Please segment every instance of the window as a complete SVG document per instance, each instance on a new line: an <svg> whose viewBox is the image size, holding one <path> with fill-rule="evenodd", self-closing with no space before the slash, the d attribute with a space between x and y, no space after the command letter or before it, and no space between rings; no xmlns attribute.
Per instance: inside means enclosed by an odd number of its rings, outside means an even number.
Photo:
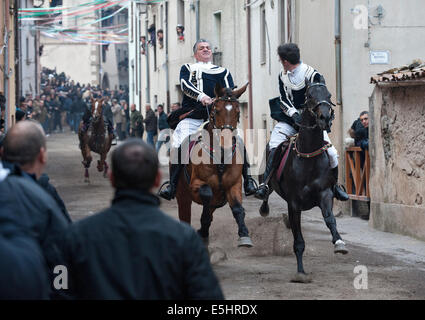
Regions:
<svg viewBox="0 0 425 320"><path fill-rule="evenodd" d="M221 12L216 12L218 13L214 13L214 19L213 17L214 23L214 32L215 36L214 41L215 42L213 50L215 52L221 52L222 45L221 42L222 37L221 36Z"/></svg>
<svg viewBox="0 0 425 320"><path fill-rule="evenodd" d="M177 0L177 24L180 25L184 26L185 25L184 16L184 0Z"/></svg>
<svg viewBox="0 0 425 320"><path fill-rule="evenodd" d="M279 17L279 24L280 36L279 34L280 40L280 44L282 44L293 41L292 40L292 22L293 24L292 13L293 7L292 0L280 0Z"/></svg>
<svg viewBox="0 0 425 320"><path fill-rule="evenodd" d="M266 26L266 20L265 3L263 3L260 7L260 51L261 49L260 56L260 63L265 65L266 61L266 31L267 33Z"/></svg>

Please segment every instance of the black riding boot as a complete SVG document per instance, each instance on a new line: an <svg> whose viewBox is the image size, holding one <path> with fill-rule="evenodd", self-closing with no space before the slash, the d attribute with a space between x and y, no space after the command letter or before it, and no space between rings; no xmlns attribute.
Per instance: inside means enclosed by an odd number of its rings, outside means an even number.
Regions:
<svg viewBox="0 0 425 320"><path fill-rule="evenodd" d="M261 200L265 201L268 199L269 193L269 188L267 183L265 183L267 180L272 171L273 161L274 156L276 149L277 148L274 148L270 150L269 157L267 162L265 171L263 177L263 183L259 186L257 191L255 195L255 197Z"/></svg>
<svg viewBox="0 0 425 320"><path fill-rule="evenodd" d="M244 185L245 195L248 196L252 195L256 193L257 189L255 181L248 172L250 165L246 154L246 150L244 148L244 162L243 166L242 173L244 180Z"/></svg>
<svg viewBox="0 0 425 320"><path fill-rule="evenodd" d="M333 190L334 196L335 198L341 201L345 201L349 200L349 196L348 195L342 187L338 185L337 180L338 182L338 166L332 169L331 170L333 175L336 181L335 185L333 186Z"/></svg>
<svg viewBox="0 0 425 320"><path fill-rule="evenodd" d="M171 164L170 169L170 179L169 183L165 189L160 191L158 195L163 198L169 201L175 197L176 190L178 179L182 165L179 163L175 164Z"/></svg>

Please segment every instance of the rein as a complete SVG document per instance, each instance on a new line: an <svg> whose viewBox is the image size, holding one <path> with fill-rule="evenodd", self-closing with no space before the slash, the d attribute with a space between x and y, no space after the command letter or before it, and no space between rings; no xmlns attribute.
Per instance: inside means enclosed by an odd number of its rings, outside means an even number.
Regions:
<svg viewBox="0 0 425 320"><path fill-rule="evenodd" d="M218 129L222 130L227 129L231 130L233 132L236 128L230 125L224 125L220 127L218 127L216 126L215 117L215 105L217 101L233 102L234 103L235 102L239 104L238 100L234 98L230 97L226 97L226 98L219 97L218 99L217 97L212 106L212 110L210 114L209 113L210 122L213 126L213 129ZM208 109L207 107L207 111L208 113Z"/></svg>

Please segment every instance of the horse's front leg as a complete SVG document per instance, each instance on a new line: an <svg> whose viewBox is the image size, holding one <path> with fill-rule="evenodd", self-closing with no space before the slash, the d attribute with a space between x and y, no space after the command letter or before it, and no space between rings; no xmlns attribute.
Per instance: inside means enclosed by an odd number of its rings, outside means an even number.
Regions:
<svg viewBox="0 0 425 320"><path fill-rule="evenodd" d="M290 281L295 282L306 283L311 282L311 278L305 273L303 266L303 262L302 258L305 247L305 243L302 235L301 226L301 211L294 209L288 202L288 211L289 219L294 240L293 247L294 252L296 256L297 262L297 274Z"/></svg>
<svg viewBox="0 0 425 320"><path fill-rule="evenodd" d="M238 227L238 233L239 237L238 242L238 247L253 247L253 244L249 236L249 232L246 226L245 221L245 211L242 205L242 189L241 182L238 182L227 191L226 195L234 217L237 223Z"/></svg>
<svg viewBox="0 0 425 320"><path fill-rule="evenodd" d="M208 246L209 240L209 230L212 220L212 216L211 201L213 197L213 193L211 188L208 184L203 184L199 189L199 196L201 199L203 207L201 218L201 227L198 231L199 236L200 235L206 246Z"/></svg>
<svg viewBox="0 0 425 320"><path fill-rule="evenodd" d="M334 253L338 253L347 254L348 250L346 249L345 244L337 230L336 221L333 212L333 193L329 188L320 194L321 198L320 206L324 220L332 235L332 242L334 245Z"/></svg>
<svg viewBox="0 0 425 320"><path fill-rule="evenodd" d="M82 148L82 151L83 159L82 163L85 169L85 173L84 175L85 179L84 182L90 183L89 176L89 169L92 159L89 148L86 144L86 146Z"/></svg>

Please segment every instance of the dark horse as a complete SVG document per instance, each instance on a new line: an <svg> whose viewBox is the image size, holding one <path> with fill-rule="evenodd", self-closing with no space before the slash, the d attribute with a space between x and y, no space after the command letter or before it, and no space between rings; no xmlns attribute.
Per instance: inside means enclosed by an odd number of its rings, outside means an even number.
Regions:
<svg viewBox="0 0 425 320"><path fill-rule="evenodd" d="M92 120L89 128L83 131L83 121L81 121L78 134L80 143L80 148L82 153L83 159L82 163L85 169L85 182L89 182L89 174L88 169L90 166L92 160L91 151L92 151L100 155L100 159L98 162L97 168L99 172L103 172L105 177L107 176L108 168L106 158L111 146L113 135L108 133L103 115L103 99L91 99L91 108Z"/></svg>
<svg viewBox="0 0 425 320"><path fill-rule="evenodd" d="M280 170L274 170L269 181L269 186L279 194L288 204L289 223L293 233L294 241L293 247L297 260L297 274L292 281L297 282L308 282L312 280L304 272L302 257L305 245L301 230L301 212L317 206L321 209L324 220L332 235L332 241L334 245L334 252L344 254L348 253L336 227L336 222L333 212L333 194L332 187L336 182L330 171L329 157L326 151L330 146L324 139L323 131L330 128L334 113L332 107L331 96L322 77L319 83L310 83L306 78L306 87L305 102L301 116L298 136L290 138L289 152L283 171ZM281 144L276 150L273 167L281 163L284 152ZM264 201L260 209L261 215L266 216L269 211L268 202ZM278 171L282 172L281 177L278 177Z"/></svg>
<svg viewBox="0 0 425 320"><path fill-rule="evenodd" d="M245 224L245 212L242 206L242 179L243 153L235 152L241 149L240 144L241 140L232 135L238 124L240 113L240 107L237 99L245 92L248 84L243 87L233 91L227 88L222 88L218 85L215 89L216 97L212 106L207 129L208 135L200 136L191 149L191 156L188 163L182 171L177 184L176 195L180 220L191 224L191 205L193 201L203 206L201 221L201 227L198 232L206 245L208 245L209 233L213 212L228 203L238 226L238 246L253 247L252 242L248 234L248 230ZM198 156L203 161L193 161L193 155ZM182 150L182 158L189 152Z"/></svg>

